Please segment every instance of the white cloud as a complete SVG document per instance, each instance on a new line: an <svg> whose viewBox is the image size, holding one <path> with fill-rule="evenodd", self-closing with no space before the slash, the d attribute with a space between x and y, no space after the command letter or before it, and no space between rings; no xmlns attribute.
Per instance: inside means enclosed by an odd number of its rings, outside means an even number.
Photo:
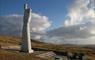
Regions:
<svg viewBox="0 0 95 60"><path fill-rule="evenodd" d="M46 29L51 26L51 24L48 19L48 17L39 15L39 14L34 13L32 14L31 27L32 29L31 30L35 32L40 31L42 31Z"/></svg>
<svg viewBox="0 0 95 60"><path fill-rule="evenodd" d="M56 29L49 31L48 34L50 36L55 36L64 37L64 39L75 39L78 38L76 39L86 38L90 37L94 35L95 37L95 35L90 32L92 31L88 31L92 29L85 27L85 25L76 25L74 26L64 27L60 27Z"/></svg>
<svg viewBox="0 0 95 60"><path fill-rule="evenodd" d="M48 40L51 42L53 42L54 40L54 44L55 43L59 44L62 43L66 42L64 43L79 44L95 44L95 0L75 0L75 2L71 7L69 10L68 15L67 13L67 18L64 23L64 26L58 28L50 31L48 32L49 38ZM56 38L56 39L53 38L57 37ZM55 40L60 40L58 41Z"/></svg>
<svg viewBox="0 0 95 60"><path fill-rule="evenodd" d="M1 16L0 17L0 35L17 35L15 36L21 35L22 28L23 22L23 16L21 15L15 14L11 14L13 15ZM32 32L34 37L38 38L42 37L40 36L44 34L45 34L45 30L50 27L51 23L49 21L48 17L44 16L34 13L32 13L32 17L30 25L31 31ZM42 33L42 31L43 31L43 32ZM36 36L37 34L37 37ZM39 35L39 36L38 37L38 35Z"/></svg>
<svg viewBox="0 0 95 60"><path fill-rule="evenodd" d="M81 25L81 24L86 24L85 27L87 27L89 29L90 28L90 30L89 31L92 31L93 30L95 32L95 27L94 26L95 25L95 9L94 8L95 8L95 0L76 0L75 4L71 7L71 9L69 10L69 14L68 15L69 18L68 18L68 20L65 21L64 26ZM89 23L89 25L87 25L87 23ZM82 26L81 28L83 28ZM89 25L90 25L90 26Z"/></svg>
<svg viewBox="0 0 95 60"><path fill-rule="evenodd" d="M95 23L95 10L92 8L95 7L95 5L92 6L91 4L94 3L89 1L95 1L95 0L76 0L75 4L69 9L68 17L69 17L64 24L65 26L69 26L73 25L80 24L88 22L88 21L93 22ZM89 6L90 6L90 7L89 8Z"/></svg>
<svg viewBox="0 0 95 60"><path fill-rule="evenodd" d="M85 39L64 39L64 37L52 36L54 37L52 37L49 39L44 40L44 42L46 42L56 44L79 44L83 45L87 44L92 45L90 44L95 44L95 37L93 37Z"/></svg>

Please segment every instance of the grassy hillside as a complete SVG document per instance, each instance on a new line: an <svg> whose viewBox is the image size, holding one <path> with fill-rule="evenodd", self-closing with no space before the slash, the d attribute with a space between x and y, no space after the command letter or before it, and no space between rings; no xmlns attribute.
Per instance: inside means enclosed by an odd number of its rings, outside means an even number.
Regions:
<svg viewBox="0 0 95 60"><path fill-rule="evenodd" d="M32 48L34 48L48 50L54 51L63 52L65 51L74 53L77 52L77 53L82 52L86 54L88 56L89 60L94 60L95 58L95 50L90 48L84 48L75 46L67 45L57 45L45 43L33 40L32 41ZM27 58L31 59L36 60L36 59L37 58L37 60L38 60L38 59L39 58L34 56L36 55L31 54L31 55L17 52L14 53L14 52L3 50L1 50L0 53L0 58L3 57L7 56L6 57L8 58L9 56L11 59L8 60L12 60L13 57L14 58L17 60L18 60L17 56L18 58L19 56L19 60L24 59L29 59ZM21 43L21 38L17 37L7 36L0 36L0 45L4 45L2 46L9 45L19 45L20 47ZM33 59L34 57L35 59ZM40 57L39 59L41 59ZM12 58L11 57L12 55Z"/></svg>
<svg viewBox="0 0 95 60"><path fill-rule="evenodd" d="M44 60L44 59L37 57L33 54L24 53L15 51L10 50L12 51L9 50L1 49L0 50L0 60ZM0 45L2 46L15 45L20 45L20 38L16 37L4 36L0 36Z"/></svg>
<svg viewBox="0 0 95 60"><path fill-rule="evenodd" d="M4 50L0 50L0 60L44 60L44 59L37 57L36 56L32 54L22 53L9 51Z"/></svg>

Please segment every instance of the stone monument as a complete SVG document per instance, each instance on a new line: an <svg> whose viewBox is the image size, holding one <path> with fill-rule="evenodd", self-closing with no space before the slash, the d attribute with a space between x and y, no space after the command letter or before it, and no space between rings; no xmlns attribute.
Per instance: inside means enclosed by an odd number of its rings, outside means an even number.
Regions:
<svg viewBox="0 0 95 60"><path fill-rule="evenodd" d="M28 4L25 4L24 7L24 11L23 24L22 34L22 38L21 45L22 43L21 48L21 52L33 53L33 51L31 45L30 32L30 26L31 14L32 16L31 12L32 12L31 8L28 7Z"/></svg>

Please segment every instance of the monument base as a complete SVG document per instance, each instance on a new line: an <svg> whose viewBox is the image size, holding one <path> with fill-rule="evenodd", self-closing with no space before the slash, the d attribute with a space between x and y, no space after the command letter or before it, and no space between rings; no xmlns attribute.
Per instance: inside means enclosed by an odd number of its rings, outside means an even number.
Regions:
<svg viewBox="0 0 95 60"><path fill-rule="evenodd" d="M33 53L35 51L31 49L32 50L22 50L24 49L20 50L20 52L23 52L28 53L26 52L30 53Z"/></svg>
<svg viewBox="0 0 95 60"><path fill-rule="evenodd" d="M31 49L29 52L29 53L33 53L35 51Z"/></svg>

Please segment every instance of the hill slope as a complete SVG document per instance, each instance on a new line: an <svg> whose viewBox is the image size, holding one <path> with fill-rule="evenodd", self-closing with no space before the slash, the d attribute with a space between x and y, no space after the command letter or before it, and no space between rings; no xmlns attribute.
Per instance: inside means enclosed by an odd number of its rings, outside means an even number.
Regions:
<svg viewBox="0 0 95 60"><path fill-rule="evenodd" d="M0 49L0 60L44 60L44 59L37 57L33 54L24 53L17 51L4 49ZM20 45L20 38L16 37L6 36L0 36L0 46L11 46L11 45L13 46L18 45L16 46Z"/></svg>
<svg viewBox="0 0 95 60"><path fill-rule="evenodd" d="M77 53L82 52L86 54L89 58L89 60L94 60L95 58L95 50L93 49L88 48L84 48L76 46L66 45L57 45L45 43L34 40L31 40L32 44L32 48L37 49L47 50L57 52L64 52L65 51L74 53L77 52ZM37 59L41 60L43 59L39 58L32 54L31 55L18 52L13 52L0 49L0 58L2 58L2 60L4 59L1 57L8 57L6 58L10 57L9 60L12 60L12 58L15 58L16 60L27 59L33 60L31 59L36 60L36 59L39 60ZM14 46L12 45L19 46L21 45L21 38L17 37L7 36L0 36L0 45L5 46L11 45ZM19 59L16 58L19 57ZM12 56L14 57L11 57Z"/></svg>

